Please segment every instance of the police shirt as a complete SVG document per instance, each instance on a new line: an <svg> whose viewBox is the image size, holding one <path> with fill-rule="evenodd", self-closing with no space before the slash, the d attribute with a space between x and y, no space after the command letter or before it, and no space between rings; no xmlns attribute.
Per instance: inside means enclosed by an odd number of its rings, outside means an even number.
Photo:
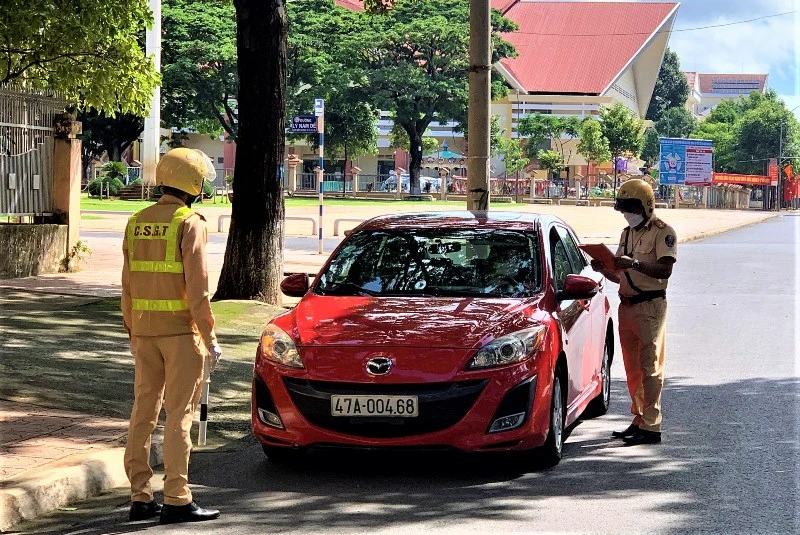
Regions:
<svg viewBox="0 0 800 535"><path fill-rule="evenodd" d="M641 262L653 262L666 257L677 259L677 235L672 227L653 215L641 229L637 230L627 227L622 232L616 256L621 256L625 255ZM668 280L652 278L633 269L627 269L627 276L620 276L620 295L630 297L635 295L642 291L666 290Z"/></svg>

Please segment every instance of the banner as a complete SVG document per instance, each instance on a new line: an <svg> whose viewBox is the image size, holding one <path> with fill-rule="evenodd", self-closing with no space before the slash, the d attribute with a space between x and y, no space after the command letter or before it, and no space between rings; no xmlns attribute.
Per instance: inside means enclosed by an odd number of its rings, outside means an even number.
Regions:
<svg viewBox="0 0 800 535"><path fill-rule="evenodd" d="M706 184L711 183L713 168L713 144L711 140L664 138L660 138L660 148L659 177L661 185Z"/></svg>
<svg viewBox="0 0 800 535"><path fill-rule="evenodd" d="M713 173L713 183L718 184L736 184L749 186L764 185L769 186L771 182L770 177L758 175L747 175L728 173Z"/></svg>

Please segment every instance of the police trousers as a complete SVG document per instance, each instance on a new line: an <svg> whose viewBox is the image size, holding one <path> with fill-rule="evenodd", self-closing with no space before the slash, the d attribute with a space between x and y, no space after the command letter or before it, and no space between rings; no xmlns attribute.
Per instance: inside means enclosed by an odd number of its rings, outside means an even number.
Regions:
<svg viewBox="0 0 800 535"><path fill-rule="evenodd" d="M153 498L150 480L153 474L149 461L150 457L151 435L156 426L163 401L166 417L163 444L164 472L164 503L170 505L185 505L192 502L192 494L188 486L188 472L189 458L192 446L190 432L193 419L200 397L204 363L206 350L199 335L188 334L184 335L151 337L134 336L131 341L131 348L135 354L135 371L134 400L124 461L126 473L131 484L131 501L150 502Z"/></svg>
<svg viewBox="0 0 800 535"><path fill-rule="evenodd" d="M631 411L634 417L632 423L645 430L660 432L662 418L661 407L661 399L664 375L667 302L665 298L658 298L653 300L635 304L620 304L618 312L619 334L628 387L632 402Z"/></svg>

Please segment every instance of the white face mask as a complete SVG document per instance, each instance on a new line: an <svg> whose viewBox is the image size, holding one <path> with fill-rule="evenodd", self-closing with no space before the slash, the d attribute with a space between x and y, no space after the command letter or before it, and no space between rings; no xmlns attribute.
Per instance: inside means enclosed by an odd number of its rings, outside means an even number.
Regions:
<svg viewBox="0 0 800 535"><path fill-rule="evenodd" d="M630 228L635 228L639 226L644 221L644 217L641 215L624 212L622 214L626 220Z"/></svg>

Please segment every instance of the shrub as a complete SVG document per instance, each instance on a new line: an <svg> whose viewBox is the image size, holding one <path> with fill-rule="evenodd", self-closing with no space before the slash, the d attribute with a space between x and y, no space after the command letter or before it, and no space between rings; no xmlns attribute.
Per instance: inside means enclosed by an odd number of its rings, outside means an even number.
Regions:
<svg viewBox="0 0 800 535"><path fill-rule="evenodd" d="M126 180L128 176L128 167L122 162L115 161L111 161L103 165L101 169L103 177L107 177L112 179L115 178L121 181Z"/></svg>
<svg viewBox="0 0 800 535"><path fill-rule="evenodd" d="M90 182L88 186L89 194L93 196L100 196L101 192L101 184L102 186L102 194L108 194L112 196L117 196L124 185L118 178L111 178L104 176Z"/></svg>

